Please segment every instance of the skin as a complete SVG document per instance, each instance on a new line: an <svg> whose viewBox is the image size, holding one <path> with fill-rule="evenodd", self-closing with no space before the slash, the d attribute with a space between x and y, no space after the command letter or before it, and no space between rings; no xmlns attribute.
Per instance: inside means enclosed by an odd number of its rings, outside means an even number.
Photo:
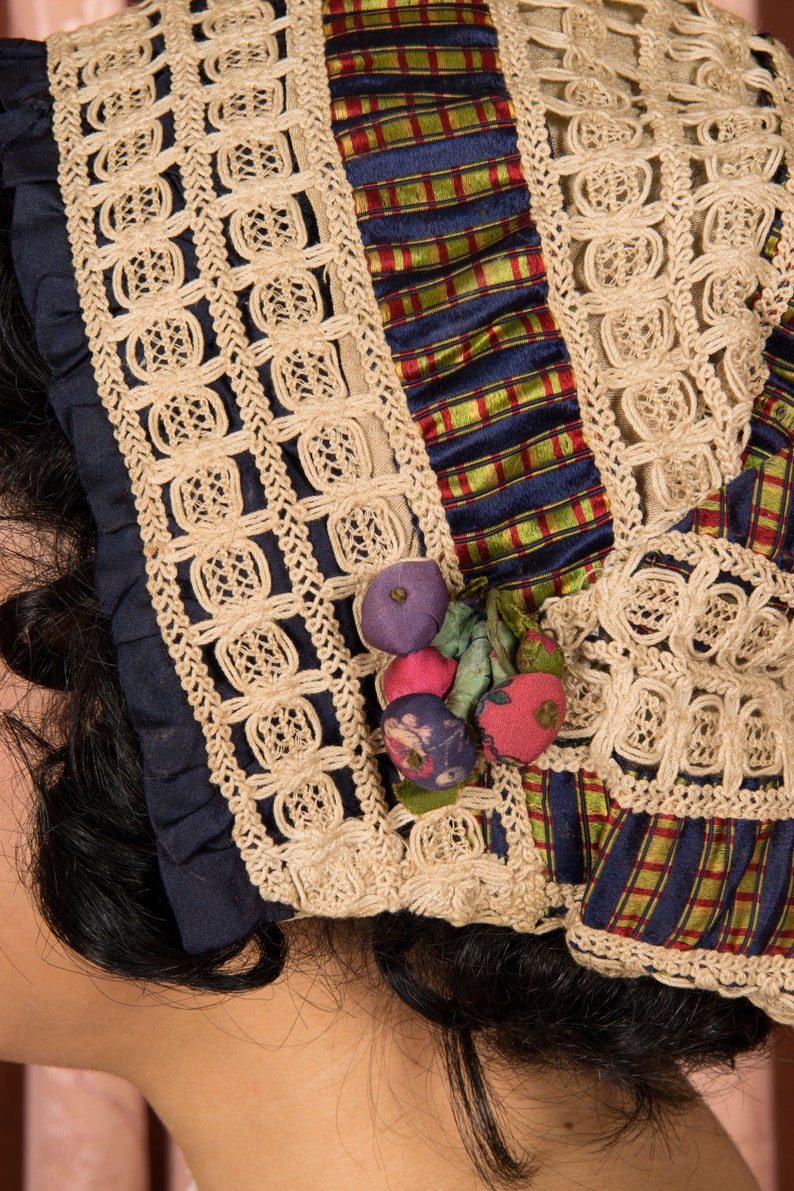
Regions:
<svg viewBox="0 0 794 1191"><path fill-rule="evenodd" d="M139 1087L182 1147L202 1191L323 1188L327 1191L398 1191L419 1185L437 1191L473 1191L484 1186L472 1171L455 1127L445 1080L429 1027L356 966L355 932L341 933L337 952L319 962L312 952L318 931L314 923L289 925L296 960L276 984L259 992L224 998L141 986L100 973L55 941L41 920L18 869L25 869L25 829L31 794L18 762L5 748L0 759L0 1057L11 1061L93 1069L119 1074ZM533 1155L538 1172L534 1191L697 1189L701 1191L757 1191L757 1186L729 1139L701 1101L664 1131L604 1150L601 1139L609 1127L605 1096L595 1082L556 1073L522 1075L521 1080L492 1068L499 1103L507 1110L518 1141ZM34 715L37 693L7 682L2 697L8 707L12 691L27 698L19 713Z"/></svg>
<svg viewBox="0 0 794 1191"><path fill-rule="evenodd" d="M335 952L318 952L319 927L312 921L286 925L294 960L276 984L256 992L226 998L146 986L107 976L62 946L47 929L26 886L26 832L33 794L20 762L0 740L0 1059L18 1062L100 1070L124 1077L143 1092L181 1147L202 1191L302 1191L322 1187L324 1191L476 1191L484 1186L474 1173L455 1126L446 1080L430 1026L402 1005L361 963L353 927L340 929ZM759 1191L736 1149L701 1100L659 1132L605 1148L602 1141L610 1126L608 1093L594 1081L557 1072L512 1073L489 1063L497 1100L537 1169L533 1191L684 1191ZM0 705L35 723L43 708L42 693L0 672Z"/></svg>

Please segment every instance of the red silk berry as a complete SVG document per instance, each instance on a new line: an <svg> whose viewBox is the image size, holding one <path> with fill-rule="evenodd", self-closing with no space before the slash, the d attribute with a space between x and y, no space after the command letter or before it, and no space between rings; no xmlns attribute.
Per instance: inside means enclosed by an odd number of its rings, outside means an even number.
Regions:
<svg viewBox="0 0 794 1191"><path fill-rule="evenodd" d="M485 755L489 760L524 765L535 761L555 739L563 723L566 711L566 703L563 685L556 675L545 673L520 673L485 693L477 706L476 719L481 733Z"/></svg>
<svg viewBox="0 0 794 1191"><path fill-rule="evenodd" d="M517 651L516 664L519 671L526 672L542 672L554 674L560 679L564 671L564 658L562 652L554 639L549 637L537 630L531 628L526 633Z"/></svg>
<svg viewBox="0 0 794 1191"><path fill-rule="evenodd" d="M426 693L435 695L443 699L452 686L457 668L457 662L452 658L445 657L436 647L430 646L404 657L396 657L390 664L384 674L384 689L386 698L389 703L405 695L417 693Z"/></svg>

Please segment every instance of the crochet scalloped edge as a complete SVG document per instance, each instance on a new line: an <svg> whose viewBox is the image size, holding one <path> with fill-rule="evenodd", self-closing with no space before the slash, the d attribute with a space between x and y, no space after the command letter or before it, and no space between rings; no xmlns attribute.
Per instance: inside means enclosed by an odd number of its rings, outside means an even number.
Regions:
<svg viewBox="0 0 794 1191"><path fill-rule="evenodd" d="M794 963L786 956L757 956L723 953L695 949L677 950L611 934L583 924L579 909L574 907L568 913L565 924L567 944L578 962L607 976L630 977L649 976L671 986L696 988L717 993L725 997L746 997L780 1024L794 1024Z"/></svg>

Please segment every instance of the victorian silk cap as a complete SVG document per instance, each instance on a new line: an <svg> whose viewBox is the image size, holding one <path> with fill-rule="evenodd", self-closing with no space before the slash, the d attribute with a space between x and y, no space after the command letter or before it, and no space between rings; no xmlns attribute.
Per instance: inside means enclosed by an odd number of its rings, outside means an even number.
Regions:
<svg viewBox="0 0 794 1191"><path fill-rule="evenodd" d="M494 923L527 933L564 929L573 957L610 975L641 975L750 998L779 1021L794 1021L794 477L794 66L782 46L700 0L149 0L104 21L39 42L0 41L0 168L13 204L11 252L22 295L52 377L48 400L74 450L98 534L93 579L111 628L123 693L142 752L145 793L164 885L188 953L239 941L261 924L300 916L351 917L403 910L456 923ZM386 615L368 613L381 584L395 625L412 602L428 620L408 650L379 636ZM461 729L439 775L429 747L451 723Z"/></svg>

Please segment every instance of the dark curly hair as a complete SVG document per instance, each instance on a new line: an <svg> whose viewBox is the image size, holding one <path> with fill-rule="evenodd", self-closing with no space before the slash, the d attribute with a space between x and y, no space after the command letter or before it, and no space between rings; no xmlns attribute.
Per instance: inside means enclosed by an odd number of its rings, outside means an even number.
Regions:
<svg viewBox="0 0 794 1191"><path fill-rule="evenodd" d="M185 954L158 870L155 841L144 802L140 753L118 680L111 637L91 580L96 531L81 487L74 455L47 402L48 371L36 348L11 265L8 242L9 198L0 190L0 491L4 520L30 526L33 541L42 543L40 560L23 559L26 587L0 606L0 655L13 672L52 692L45 718L38 726L6 711L0 723L29 770L37 800L32 815L29 887L52 934L79 955L120 978L229 993L262 987L279 977L288 954L283 930L265 925L237 944L197 956ZM523 1064L596 1074L614 1088L621 1108L615 1136L659 1122L665 1111L685 1107L695 1098L686 1077L701 1066L726 1065L767 1041L772 1022L746 999L669 987L649 978L607 978L574 962L560 930L535 937L490 925L458 927L405 913L383 914L358 924L363 946L391 990L439 1029L459 1129L473 1163L488 1186L524 1186L531 1177L531 1166L513 1153L512 1142L493 1103L486 1072L488 1058L498 1056L518 1069Z"/></svg>

